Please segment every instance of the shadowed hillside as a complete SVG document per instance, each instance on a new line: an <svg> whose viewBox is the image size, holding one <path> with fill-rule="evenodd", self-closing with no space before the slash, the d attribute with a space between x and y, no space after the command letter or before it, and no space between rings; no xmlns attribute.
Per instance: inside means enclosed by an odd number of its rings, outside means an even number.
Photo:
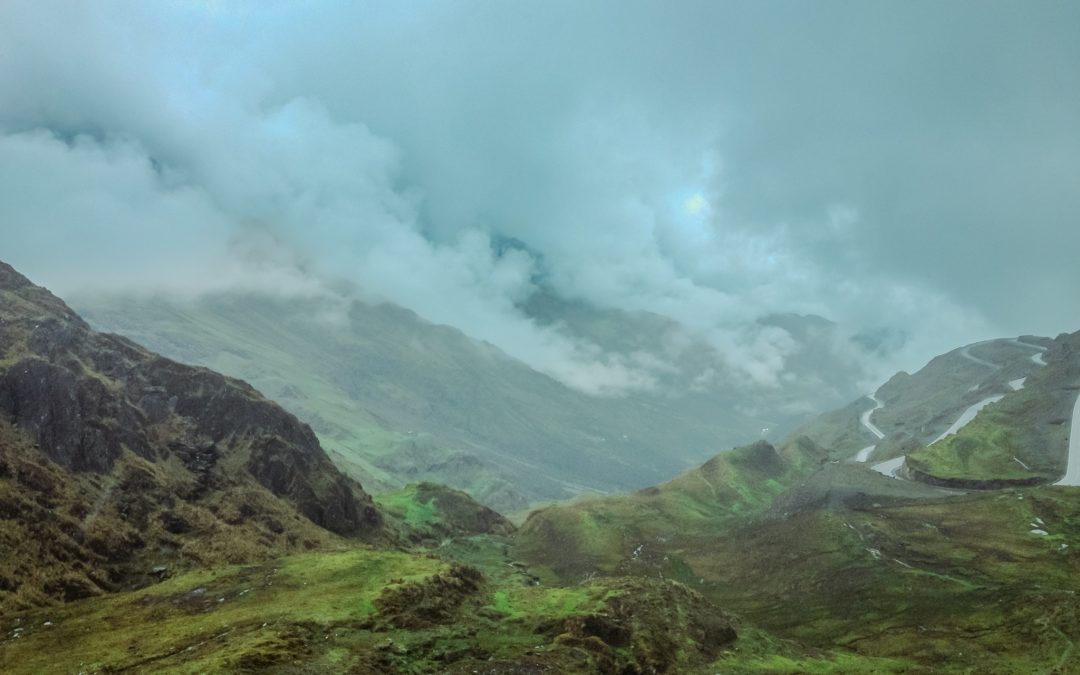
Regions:
<svg viewBox="0 0 1080 675"><path fill-rule="evenodd" d="M2 601L31 604L53 598L69 599L121 587L189 565L240 561L325 545L333 535L366 536L378 534L382 521L368 494L333 466L308 427L245 384L203 369L181 365L151 353L125 339L94 332L61 301L0 262L0 495L4 516L2 535L7 550L20 550L23 556L3 558Z"/></svg>

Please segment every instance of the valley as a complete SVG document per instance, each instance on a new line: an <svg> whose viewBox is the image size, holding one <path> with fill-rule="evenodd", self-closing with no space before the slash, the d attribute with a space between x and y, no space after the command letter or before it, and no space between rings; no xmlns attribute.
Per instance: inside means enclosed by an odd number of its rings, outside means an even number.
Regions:
<svg viewBox="0 0 1080 675"><path fill-rule="evenodd" d="M0 675L1080 675L1080 1L534 0L0 0Z"/></svg>
<svg viewBox="0 0 1080 675"><path fill-rule="evenodd" d="M335 467L310 428L242 382L162 358L121 337L97 333L58 299L6 266L0 272L0 536L8 552L0 569L0 671L14 673L64 672L647 673L960 673L1071 672L1080 635L1080 493L1076 488L1080 401L1080 334L986 341L941 355L913 374L899 373L868 396L814 418L778 442L762 440L728 449L664 482L622 493L584 495L535 509L516 523L461 490L424 480L382 485L374 496ZM400 448L390 455L405 463L412 455Z"/></svg>
<svg viewBox="0 0 1080 675"><path fill-rule="evenodd" d="M671 358L654 389L614 397L584 394L450 327L433 324L400 307L348 297L277 298L257 293L232 293L187 300L163 297L84 295L73 305L96 329L118 333L178 361L209 368L249 382L312 427L337 466L376 493L422 480L448 484L503 512L524 514L530 506L585 494L623 491L647 486L704 461L718 451L757 436L764 427L777 437L792 429L806 413L784 410L810 397L825 409L852 396L859 370L835 354L831 324L819 317L783 316L763 318L798 339L802 350L791 358L794 377L782 388L754 387L721 371L714 349L681 333L671 321L644 313L603 311L541 295L526 307L540 324L570 326L576 333L621 358ZM684 344L672 357L671 345Z"/></svg>

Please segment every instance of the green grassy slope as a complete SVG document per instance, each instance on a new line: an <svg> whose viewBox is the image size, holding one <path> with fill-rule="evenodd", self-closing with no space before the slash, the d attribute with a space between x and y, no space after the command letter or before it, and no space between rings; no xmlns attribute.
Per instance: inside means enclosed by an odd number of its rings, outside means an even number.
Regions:
<svg viewBox="0 0 1080 675"><path fill-rule="evenodd" d="M493 534L511 534L515 528L509 520L491 509L478 503L465 493L437 484L426 482L408 485L403 488L379 494L375 501L390 525L395 527L404 540L420 543L437 544L450 538L468 535Z"/></svg>
<svg viewBox="0 0 1080 675"><path fill-rule="evenodd" d="M928 474L946 479L1048 481L1063 471L1066 422L1080 377L1080 359L1073 355L1080 337L1063 335L1055 340L1025 336L1026 341L1046 347L1050 365L1042 368L1029 358L1037 351L1006 339L983 342L943 354L913 374L899 372L877 390L876 395L885 405L872 413L872 423L885 433L885 439L877 439L860 423L860 416L875 405L867 396L841 409L812 418L796 431L828 449L832 460L851 460L861 448L877 444L871 463L914 453L911 465ZM924 447L952 425L967 408L994 395L1004 399L985 408L968 427L928 448ZM995 369L964 357L965 349L976 359L1000 365ZM1023 380L1025 386L1017 392L1010 383Z"/></svg>
<svg viewBox="0 0 1080 675"><path fill-rule="evenodd" d="M521 528L514 552L547 582L572 584L599 574L679 580L770 633L812 648L849 651L852 655L903 660L913 672L1068 672L1054 669L1071 662L1074 642L1080 640L1080 616L1074 598L1080 587L1080 491L1062 488L1039 488L946 496L932 488L885 478L859 466L828 464L821 472L779 482L791 485L763 508L734 495L739 491L717 483L720 502L705 500L694 483L705 483L694 471L655 492L588 500L535 512ZM728 480L745 485L742 478L729 474ZM750 507L734 514L736 503Z"/></svg>
<svg viewBox="0 0 1080 675"><path fill-rule="evenodd" d="M948 428L967 407L991 395L1011 393L1009 380L1035 375L1041 369L1029 359L1034 350L1016 345L1008 340L1003 339L981 343L949 352L935 358L914 374L898 373L879 389L878 396L886 405L873 416L874 423L888 435L903 433L923 443L931 441ZM1002 366L996 370L961 356L965 348L972 356ZM1036 338L1043 343L1049 342L1042 338Z"/></svg>
<svg viewBox="0 0 1080 675"><path fill-rule="evenodd" d="M472 565L416 552L394 552L363 548L296 555L258 565L226 567L182 575L141 590L70 603L59 607L0 615L0 670L6 673L78 672L191 673L244 672L294 673L339 672L364 673L612 673L903 672L909 663L833 650L807 651L794 643L777 638L720 609L696 591L679 582L640 578L596 579L574 587L538 586L504 561L498 538L483 537L464 544L473 546Z"/></svg>
<svg viewBox="0 0 1080 675"><path fill-rule="evenodd" d="M769 506L774 497L799 477L810 473L825 461L825 451L804 439L776 448L765 441L726 452L660 486L625 495L585 499L532 512L523 525L516 546L517 555L529 561L533 571L548 581L573 581L599 573L612 574L634 570L647 561L665 560L661 568L676 578L686 576L678 552L696 544L698 538L711 537Z"/></svg>
<svg viewBox="0 0 1080 675"><path fill-rule="evenodd" d="M982 409L975 419L956 434L910 454L907 463L913 475L925 480L976 487L980 483L999 484L1011 482L1052 482L1064 473L1072 408L1080 387L1080 333L1060 336L1051 343L1043 356L1047 365L1036 369L1026 379L1023 389L1009 393L1001 400Z"/></svg>

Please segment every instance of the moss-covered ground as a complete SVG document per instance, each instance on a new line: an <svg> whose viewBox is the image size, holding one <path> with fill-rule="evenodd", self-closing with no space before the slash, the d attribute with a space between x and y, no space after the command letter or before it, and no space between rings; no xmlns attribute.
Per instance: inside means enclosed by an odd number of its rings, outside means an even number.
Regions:
<svg viewBox="0 0 1080 675"><path fill-rule="evenodd" d="M1048 368L1029 378L1028 386L981 410L974 419L956 433L911 454L907 461L910 466L933 478L956 482L967 481L973 483L995 481L1002 483L1024 481L1050 483L1063 473L1068 441L1067 436L1070 406L1075 399L1075 390L1064 386L1059 369Z"/></svg>
<svg viewBox="0 0 1080 675"><path fill-rule="evenodd" d="M424 554L358 549L297 555L264 564L187 573L148 588L0 617L0 671L7 673L64 673L355 672L359 673L518 672L707 672L720 662L731 672L806 672L807 665L830 673L857 661L856 655L820 653L806 661L797 649L736 621L691 589L674 582L602 579L571 588L538 586L519 573L469 567ZM500 541L482 538L470 544L493 562L503 565ZM891 661L871 659L863 662L890 665Z"/></svg>
<svg viewBox="0 0 1080 675"><path fill-rule="evenodd" d="M208 672L305 660L313 665L333 662L337 657L328 637L332 631L344 631L375 614L375 600L392 582L400 584L429 576L445 568L440 561L423 556L356 548L349 551L295 555L262 565L231 567L185 574L139 591L109 595L67 605L5 616L0 651L0 671L34 673L112 672L130 670L138 672Z"/></svg>
<svg viewBox="0 0 1080 675"><path fill-rule="evenodd" d="M853 672L1073 672L1074 644L1080 640L1080 552L1080 490L1050 487L999 491L926 499L859 499L847 504L812 503L803 510L782 514L759 511L747 518L702 519L700 508L688 499L680 511L671 497L651 530L635 525L642 512L641 495L630 495L620 506L611 497L537 512L522 528L515 551L550 582L572 583L596 575L615 574L679 580L776 637L802 645L805 649L841 650L819 665L806 652L787 665L784 652L767 648L756 661L742 659L739 669L756 662L763 672L815 672L819 669ZM893 659L891 666L881 662L840 665L843 658ZM605 519L605 537L595 538L597 518ZM620 514L632 514L626 523L617 520Z"/></svg>
<svg viewBox="0 0 1080 675"><path fill-rule="evenodd" d="M1025 447L1017 442L1010 427L999 423L992 414L983 413L957 433L909 455L907 461L910 466L936 478L964 481L999 481L1050 480L1051 476L1034 471L1021 457L1026 457Z"/></svg>

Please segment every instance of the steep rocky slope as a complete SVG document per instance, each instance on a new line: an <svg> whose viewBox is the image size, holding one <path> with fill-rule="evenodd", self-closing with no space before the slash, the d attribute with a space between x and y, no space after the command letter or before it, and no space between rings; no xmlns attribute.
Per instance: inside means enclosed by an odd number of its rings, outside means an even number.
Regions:
<svg viewBox="0 0 1080 675"><path fill-rule="evenodd" d="M330 543L334 536L377 536L381 529L381 516L359 484L341 474L328 459L310 428L242 382L162 358L121 337L97 333L59 299L0 262L0 533L6 551L0 576L0 602L28 603L81 596L138 583L141 573L168 574L170 569L196 563L233 562Z"/></svg>

